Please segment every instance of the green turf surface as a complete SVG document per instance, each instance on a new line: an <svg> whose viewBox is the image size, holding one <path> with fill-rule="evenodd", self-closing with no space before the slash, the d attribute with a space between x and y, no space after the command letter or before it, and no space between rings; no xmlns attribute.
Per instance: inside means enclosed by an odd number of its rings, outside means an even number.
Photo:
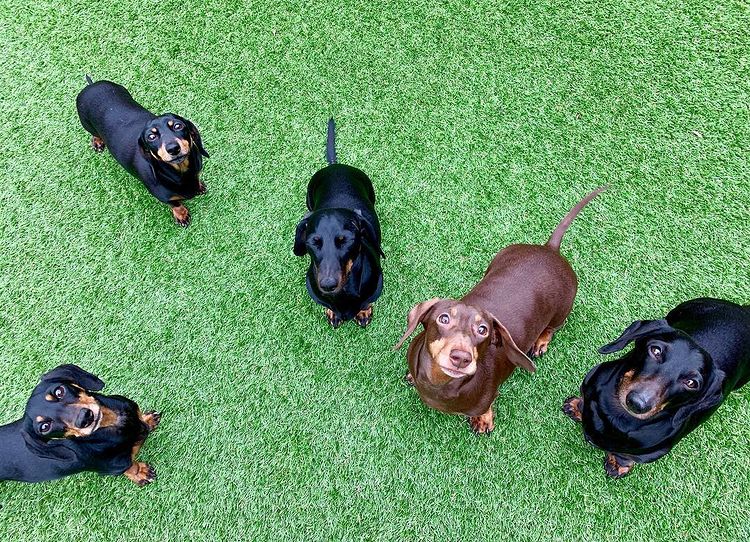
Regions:
<svg viewBox="0 0 750 542"><path fill-rule="evenodd" d="M125 479L85 474L45 484L0 483L0 540L240 540L747 540L750 534L750 391L742 390L665 458L618 482L605 479L601 453L584 443L580 430L559 411L562 400L576 391L588 368L602 359L594 352L634 319L661 316L681 300L709 294L747 303L750 253L750 100L747 2L695 0L584 2L546 0L506 2L219 2L207 0L38 1L0 0L0 375L0 424L17 419L40 374L61 363L76 363L102 377L108 390L164 412L162 424L140 454L158 469L158 482L140 490ZM429 411L403 382L405 353L391 353L412 304L434 296L460 296L479 278L495 251L512 242L544 242L559 219L588 191L607 182L612 187L579 215L561 249L580 276L579 294L567 325L556 337L534 376L515 372L496 403L498 428L488 439L473 436L461 418ZM338 122L338 159L367 171L375 183L383 232L385 287L371 327L331 330L303 287L307 262L291 255L294 227L304 211L304 191L311 174L324 163L325 122L332 114ZM106 155L94 155L73 107L85 73L124 84L150 110L183 114L199 126L209 153L203 176L210 193L189 203L194 223L186 230L173 225L169 211Z"/></svg>

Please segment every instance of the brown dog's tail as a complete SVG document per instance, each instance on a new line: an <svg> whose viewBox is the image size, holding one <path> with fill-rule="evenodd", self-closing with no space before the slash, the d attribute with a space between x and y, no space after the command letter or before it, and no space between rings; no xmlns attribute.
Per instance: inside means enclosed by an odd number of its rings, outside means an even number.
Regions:
<svg viewBox="0 0 750 542"><path fill-rule="evenodd" d="M548 240L547 245L553 249L559 251L563 236L573 221L582 209L591 201L602 192L607 189L609 185L604 185L591 192L585 197L575 206L571 209L555 229Z"/></svg>

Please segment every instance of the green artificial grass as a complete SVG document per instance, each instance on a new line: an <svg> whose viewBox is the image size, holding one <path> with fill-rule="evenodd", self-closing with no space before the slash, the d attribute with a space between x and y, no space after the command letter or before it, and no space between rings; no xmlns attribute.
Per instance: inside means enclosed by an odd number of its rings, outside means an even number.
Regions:
<svg viewBox="0 0 750 542"><path fill-rule="evenodd" d="M10 541L251 540L559 540L563 541L748 540L750 530L750 390L734 393L710 420L681 442L670 455L617 482L604 477L601 452L585 444L580 430L559 411L564 398L576 392L587 369L604 359L595 352L634 319L659 317L683 299L711 295L748 303L750 244L748 8L746 2L697 0L585 2L566 0L511 1L251 2L201 0L39 1L0 0L0 375L0 424L17 419L39 375L61 363L76 363L102 377L108 392L126 395L165 416L139 456L156 467L159 479L143 490L123 478L84 474L44 484L0 483L0 539ZM413 304L434 296L461 296L479 279L495 251L512 242L544 242L561 217L588 191L607 182L612 187L582 212L561 247L580 277L575 309L533 376L516 371L496 401L497 429L488 439L472 435L463 419L428 410L404 383L405 351L391 352ZM306 182L323 163L327 117L337 120L339 160L366 170L375 184L383 234L385 287L368 330L349 324L333 332L304 289L306 261L291 254L294 228L304 211ZM73 104L86 74L123 83L146 108L183 115L198 124L209 153L203 176L210 193L188 203L194 222L187 230L175 226L168 211L110 157L92 153Z"/></svg>

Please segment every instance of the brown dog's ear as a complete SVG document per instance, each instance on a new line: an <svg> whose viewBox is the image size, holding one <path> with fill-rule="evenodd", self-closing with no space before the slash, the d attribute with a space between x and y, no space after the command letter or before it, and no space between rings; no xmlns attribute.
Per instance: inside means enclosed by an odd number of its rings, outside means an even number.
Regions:
<svg viewBox="0 0 750 542"><path fill-rule="evenodd" d="M682 406L675 414L672 420L672 424L675 429L679 428L688 421L695 419L696 423L700 423L710 412L709 411L718 406L723 400L725 395L723 390L723 386L726 381L726 373L719 369L714 365L712 372L712 377L709 385L705 388L702 396L697 403L690 403Z"/></svg>
<svg viewBox="0 0 750 542"><path fill-rule="evenodd" d="M293 253L297 256L304 256L306 253L306 231L309 217L311 213L307 212L303 217L296 227L294 244L293 249Z"/></svg>
<svg viewBox="0 0 750 542"><path fill-rule="evenodd" d="M442 300L439 298L434 298L415 305L410 311L408 315L408 319L407 328L403 335L396 345L391 349L394 351L398 350L409 336L414 332L418 324L422 322L429 311L433 308L435 304Z"/></svg>
<svg viewBox="0 0 750 542"><path fill-rule="evenodd" d="M599 354L607 354L619 351L626 347L631 342L645 336L658 333L663 333L675 331L664 319L657 320L643 320L634 322L614 341L598 349Z"/></svg>
<svg viewBox="0 0 750 542"><path fill-rule="evenodd" d="M57 367L51 371L43 375L40 380L43 381L58 380L71 382L84 389L94 391L99 391L103 389L105 384L101 379L73 364L65 364Z"/></svg>
<svg viewBox="0 0 750 542"><path fill-rule="evenodd" d="M492 341L499 346L503 347L508 358L513 364L532 373L536 372L536 367L533 361L524 353L518 348L506 327L497 319L493 317L494 336Z"/></svg>

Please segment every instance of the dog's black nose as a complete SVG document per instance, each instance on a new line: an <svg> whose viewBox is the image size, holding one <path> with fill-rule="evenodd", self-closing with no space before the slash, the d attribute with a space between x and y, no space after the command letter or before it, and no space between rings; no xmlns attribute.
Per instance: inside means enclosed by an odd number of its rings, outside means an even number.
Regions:
<svg viewBox="0 0 750 542"><path fill-rule="evenodd" d="M337 287L338 282L335 278L331 277L324 277L319 280L319 285L321 289L326 292L332 291Z"/></svg>
<svg viewBox="0 0 750 542"><path fill-rule="evenodd" d="M180 152L180 147L177 143L174 143L167 145L166 148L167 151L170 155L175 156L179 154Z"/></svg>
<svg viewBox="0 0 750 542"><path fill-rule="evenodd" d="M76 420L76 426L80 429L86 428L91 425L94 421L94 415L92 411L88 408L84 408L80 410Z"/></svg>
<svg viewBox="0 0 750 542"><path fill-rule="evenodd" d="M639 393L635 391L631 391L626 398L626 403L629 409L633 412L637 414L642 414L650 410L653 407L649 404L648 400Z"/></svg>
<svg viewBox="0 0 750 542"><path fill-rule="evenodd" d="M467 366L472 362L472 358L470 353L462 350L452 349L449 356L452 364L457 368L463 368Z"/></svg>

